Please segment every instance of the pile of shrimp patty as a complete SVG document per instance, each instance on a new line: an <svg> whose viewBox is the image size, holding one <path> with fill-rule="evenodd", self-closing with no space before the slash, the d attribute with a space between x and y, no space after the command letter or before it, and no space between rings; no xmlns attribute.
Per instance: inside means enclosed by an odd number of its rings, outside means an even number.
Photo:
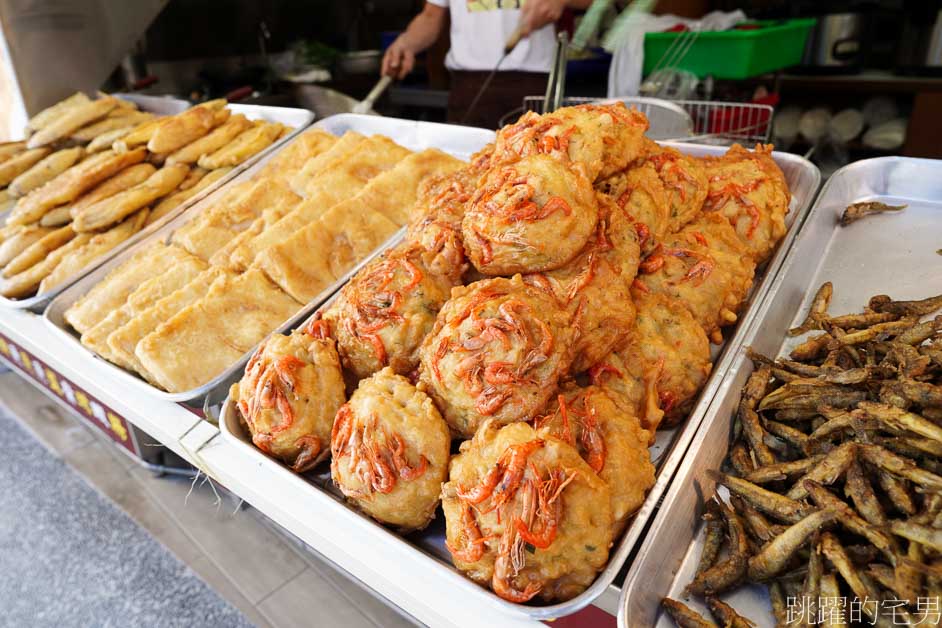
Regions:
<svg viewBox="0 0 942 628"><path fill-rule="evenodd" d="M495 421L485 422L473 439L462 444L460 453L452 459L448 482L442 487L442 502L446 520L446 543L456 566L473 580L491 588L501 598L520 603L536 598L546 601L569 599L586 589L606 563L612 539L611 495L608 487L568 443L547 435L541 436L527 423L517 423L503 427Z"/></svg>
<svg viewBox="0 0 942 628"><path fill-rule="evenodd" d="M375 519L405 531L423 528L433 519L439 501L441 484L446 479L450 450L450 438L447 426L429 397L414 387L410 382L387 367L367 379L362 380L350 399L337 413L331 439L331 475L334 482L350 502Z"/></svg>

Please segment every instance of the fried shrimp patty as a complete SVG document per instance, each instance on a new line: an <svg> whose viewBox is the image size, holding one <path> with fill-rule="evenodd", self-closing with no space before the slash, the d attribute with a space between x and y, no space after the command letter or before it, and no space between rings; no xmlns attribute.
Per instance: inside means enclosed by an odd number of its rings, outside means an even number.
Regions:
<svg viewBox="0 0 942 628"><path fill-rule="evenodd" d="M710 338L717 343L721 341L720 328L735 323L739 309L751 286L755 265L744 246L724 218L716 214L704 214L679 232L668 237L641 265L638 289L666 295L679 301L688 309Z"/></svg>
<svg viewBox="0 0 942 628"><path fill-rule="evenodd" d="M641 356L648 368L656 373L656 383L660 405L665 414L664 425L675 425L688 415L693 400L707 379L712 368L709 340L701 327L686 308L675 300L662 294L652 294L637 290L632 292L637 310L637 322L638 346Z"/></svg>
<svg viewBox="0 0 942 628"><path fill-rule="evenodd" d="M492 417L502 424L525 420L539 410L553 393L559 378L571 365L573 334L569 317L553 298L537 288L526 285L519 275L509 279L499 278L480 281L465 287L454 288L450 299L439 312L433 331L426 338L421 347L421 384L435 400L455 436L470 437L485 418Z"/></svg>
<svg viewBox="0 0 942 628"><path fill-rule="evenodd" d="M505 275L521 272L536 272L560 267L569 261L584 247L598 220L598 208L592 186L581 167L565 164L547 155L531 155L514 163L493 168L483 180L469 202L462 223L462 232L468 257L477 269L486 275Z"/></svg>
<svg viewBox="0 0 942 628"><path fill-rule="evenodd" d="M643 155L644 135L648 128L648 119L636 110L627 108L623 103L617 102L612 104L589 104L562 108L547 114L526 113L514 124L506 126L498 131L493 160L502 163L511 162L528 155L545 154L564 162L583 164L591 181L608 176L623 169Z"/></svg>
<svg viewBox="0 0 942 628"><path fill-rule="evenodd" d="M639 336L637 329L633 329L623 347L611 353L595 364L588 370L591 383L605 393L620 411L626 415L638 417L641 427L647 430L653 441L653 436L664 416L660 406L657 389L657 373L650 369L642 356Z"/></svg>
<svg viewBox="0 0 942 628"><path fill-rule="evenodd" d="M704 162L694 157L681 153L675 149L661 146L653 142L649 142L650 149L646 161L654 167L667 193L670 206L668 228L670 232L676 232L693 220L700 211L707 196L709 185Z"/></svg>
<svg viewBox="0 0 942 628"><path fill-rule="evenodd" d="M671 209L668 194L654 166L648 162L615 174L596 185L597 189L611 198L630 218L638 234L643 254L649 254L670 230L670 213Z"/></svg>
<svg viewBox="0 0 942 628"><path fill-rule="evenodd" d="M450 450L450 438L447 426L430 398L415 388L410 382L387 367L367 379L362 380L350 399L337 413L331 437L331 475L335 484L351 502L373 518L404 530L422 529L432 520L439 501L441 484L446 479Z"/></svg>
<svg viewBox="0 0 942 628"><path fill-rule="evenodd" d="M545 601L569 599L586 589L606 563L612 539L611 497L609 488L569 444L551 436L541 436L527 423L519 423L502 427L495 421L487 421L473 439L462 444L461 453L452 459L448 481L442 488L443 509L446 517L446 543L457 568L504 599L520 603L536 597Z"/></svg>
<svg viewBox="0 0 942 628"><path fill-rule="evenodd" d="M729 221L757 264L761 263L770 256L778 242L786 234L785 216L789 209L790 194L782 172L771 157L772 146L757 145L754 151L750 151L739 145L734 145L724 156L706 161L709 181L709 192L703 208L704 212L717 212Z"/></svg>
<svg viewBox="0 0 942 628"><path fill-rule="evenodd" d="M614 526L613 533L616 537L623 530L628 519L643 503L648 489L655 483L655 472L648 449L650 433L641 426L637 417L621 411L601 388L594 386L582 388L572 383L563 386L557 396L548 406L545 414L535 419L534 424L538 434L551 436L574 446L585 461L608 486L611 492Z"/></svg>
<svg viewBox="0 0 942 628"><path fill-rule="evenodd" d="M451 278L430 272L422 261L422 249L408 246L397 248L367 265L344 287L339 297L323 315L330 326L331 334L337 341L338 349L344 366L359 378L364 378L388 365L398 374L407 375L417 367L419 362L418 349L423 339L432 329L437 313L449 297L450 289L456 284Z"/></svg>
<svg viewBox="0 0 942 628"><path fill-rule="evenodd" d="M577 257L561 268L541 274L525 275L525 281L551 294L568 312L578 333L574 347L573 373L583 371L621 345L633 327L635 310L630 293L630 287L637 273L640 251L637 236L626 214L603 195L599 195L600 219L594 235Z"/></svg>
<svg viewBox="0 0 942 628"><path fill-rule="evenodd" d="M328 337L326 326L317 323L287 336L276 334L263 343L249 361L242 379L230 394L237 402L238 409L252 436L253 443L263 451L285 462L296 472L302 472L313 467L330 453L330 437L334 416L345 400L345 390L341 367L334 340Z"/></svg>

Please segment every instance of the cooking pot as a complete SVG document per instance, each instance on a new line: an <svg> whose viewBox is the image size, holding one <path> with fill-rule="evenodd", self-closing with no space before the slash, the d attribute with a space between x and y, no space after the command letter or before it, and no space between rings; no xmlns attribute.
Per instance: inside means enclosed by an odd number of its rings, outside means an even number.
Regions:
<svg viewBox="0 0 942 628"><path fill-rule="evenodd" d="M805 67L842 71L860 69L863 51L864 15L857 13L840 13L825 15L817 18L817 22L807 41L802 63Z"/></svg>

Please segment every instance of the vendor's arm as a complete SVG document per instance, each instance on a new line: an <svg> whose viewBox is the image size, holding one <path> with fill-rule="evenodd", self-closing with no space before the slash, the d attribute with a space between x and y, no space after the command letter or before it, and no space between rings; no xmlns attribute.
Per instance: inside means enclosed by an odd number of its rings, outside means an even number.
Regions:
<svg viewBox="0 0 942 628"><path fill-rule="evenodd" d="M592 4L592 0L526 0L521 10L521 20L524 36L558 20L565 8L580 10L585 10Z"/></svg>
<svg viewBox="0 0 942 628"><path fill-rule="evenodd" d="M407 28L387 49L383 59L382 68L382 74L400 79L404 78L414 68L415 56L428 48L437 40L446 22L447 8L426 1L423 11L411 21Z"/></svg>

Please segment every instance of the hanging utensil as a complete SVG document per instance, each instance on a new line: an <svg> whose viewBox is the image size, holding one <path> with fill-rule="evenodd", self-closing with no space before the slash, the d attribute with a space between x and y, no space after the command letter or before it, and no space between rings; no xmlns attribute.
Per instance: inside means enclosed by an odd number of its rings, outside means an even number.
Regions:
<svg viewBox="0 0 942 628"><path fill-rule="evenodd" d="M512 52L523 37L523 23L518 25L506 42L504 46L503 53L492 71L487 76L459 122L459 124L463 124L467 121L498 71L501 65L508 55Z"/></svg>
<svg viewBox="0 0 942 628"><path fill-rule="evenodd" d="M389 86L393 80L391 76L382 76L381 78L365 98L354 106L352 112L359 114L375 113L372 110L376 101Z"/></svg>

